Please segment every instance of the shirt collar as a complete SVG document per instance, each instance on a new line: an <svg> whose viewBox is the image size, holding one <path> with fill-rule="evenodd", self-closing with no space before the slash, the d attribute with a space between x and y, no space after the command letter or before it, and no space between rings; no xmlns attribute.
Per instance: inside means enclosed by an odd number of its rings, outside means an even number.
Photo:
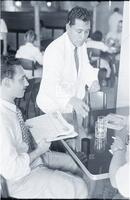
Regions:
<svg viewBox="0 0 130 200"><path fill-rule="evenodd" d="M67 33L68 32L65 32L65 36L68 44L69 44L70 48L72 48L74 51L75 47L71 41Z"/></svg>
<svg viewBox="0 0 130 200"><path fill-rule="evenodd" d="M32 43L28 42L24 45L30 46L34 46Z"/></svg>
<svg viewBox="0 0 130 200"><path fill-rule="evenodd" d="M0 98L0 104L1 104L5 107L14 112L16 112L16 105L12 103L10 103L10 102Z"/></svg>

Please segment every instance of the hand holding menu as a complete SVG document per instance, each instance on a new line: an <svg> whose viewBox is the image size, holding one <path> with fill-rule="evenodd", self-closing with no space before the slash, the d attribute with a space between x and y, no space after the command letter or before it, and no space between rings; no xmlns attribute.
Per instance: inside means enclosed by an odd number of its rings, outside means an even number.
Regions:
<svg viewBox="0 0 130 200"><path fill-rule="evenodd" d="M47 114L32 118L33 119L28 119L26 122L27 125L31 127L30 130L36 141L38 142L43 139L45 139L48 141L54 141L63 139L76 137L78 135L74 130L73 126L68 123L62 116L61 113L57 112L49 114Z"/></svg>

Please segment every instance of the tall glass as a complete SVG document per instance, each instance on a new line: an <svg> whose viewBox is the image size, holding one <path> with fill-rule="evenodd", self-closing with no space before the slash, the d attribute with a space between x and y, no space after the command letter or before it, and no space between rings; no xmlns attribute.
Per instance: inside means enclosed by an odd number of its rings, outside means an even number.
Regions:
<svg viewBox="0 0 130 200"><path fill-rule="evenodd" d="M98 138L103 139L104 137L104 140L107 136L107 132L106 119L105 121L104 116L99 116L96 122L95 123L95 138Z"/></svg>
<svg viewBox="0 0 130 200"><path fill-rule="evenodd" d="M106 122L104 118L104 116L99 116L97 119L96 123L95 121L95 150L101 151L99 150L105 150L105 148L107 140L107 129Z"/></svg>

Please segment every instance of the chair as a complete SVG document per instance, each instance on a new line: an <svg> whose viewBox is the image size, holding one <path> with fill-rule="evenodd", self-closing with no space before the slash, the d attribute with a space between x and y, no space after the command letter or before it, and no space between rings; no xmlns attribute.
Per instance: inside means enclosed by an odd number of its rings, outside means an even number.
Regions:
<svg viewBox="0 0 130 200"><path fill-rule="evenodd" d="M16 100L15 102L17 106L21 109L23 116L25 120L29 118L29 115L30 113L34 115L32 116L36 116L40 115L40 112L36 104L36 97L39 90L40 84L41 79L39 78L33 78L28 80L29 84L29 85L26 90L23 98L21 99Z"/></svg>
<svg viewBox="0 0 130 200"><path fill-rule="evenodd" d="M0 197L4 198L8 198L9 196L9 194L7 184L5 179L1 174L0 177Z"/></svg>
<svg viewBox="0 0 130 200"><path fill-rule="evenodd" d="M36 102L36 98L39 90L41 79L39 78L35 78L34 84L33 87L33 91L31 95L31 99L33 103L34 106L33 106L35 114L35 116L41 115L39 114L43 111L40 112L40 110L37 105Z"/></svg>
<svg viewBox="0 0 130 200"><path fill-rule="evenodd" d="M35 65L34 61L28 59L20 58L18 59L25 70L32 70L32 76L34 76L34 73Z"/></svg>
<svg viewBox="0 0 130 200"><path fill-rule="evenodd" d="M90 63L94 68L99 68L100 66L100 62L101 50L94 48L87 48L88 55Z"/></svg>

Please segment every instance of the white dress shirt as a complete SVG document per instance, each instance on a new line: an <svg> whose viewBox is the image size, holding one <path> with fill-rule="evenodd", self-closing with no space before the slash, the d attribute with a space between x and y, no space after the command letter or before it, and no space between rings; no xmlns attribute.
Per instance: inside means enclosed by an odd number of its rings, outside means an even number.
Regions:
<svg viewBox="0 0 130 200"><path fill-rule="evenodd" d="M28 59L32 61L34 61L34 63L37 62L41 65L42 65L43 56L39 49L37 48L39 47L35 47L32 43L26 43L26 44L20 47L17 51L15 57L17 58L21 58ZM24 71L26 75L29 78L27 79L31 79L35 77L36 78L41 78L42 76L43 69L42 67L38 67L38 68L34 70L34 76L32 76L32 70L28 70L24 69Z"/></svg>
<svg viewBox="0 0 130 200"><path fill-rule="evenodd" d="M33 44L28 42L29 43L27 43L24 45L20 46L20 47L17 51L15 57L18 58L22 58L31 60L35 62L37 61L40 65L42 65L42 61L43 57L42 54L38 48L39 47L34 46Z"/></svg>
<svg viewBox="0 0 130 200"><path fill-rule="evenodd" d="M45 51L43 60L44 72L43 74L39 92L37 98L37 103L41 110L42 110L47 113L50 112L60 110L58 111L65 112L72 112L72 106L68 104L68 103L71 98L71 97L75 96L81 99L84 97L85 91L85 87L86 83L89 87L95 79L97 81L97 77L98 69L94 69L89 63L86 47L86 44L84 44L80 47L78 48L79 66L79 71L77 76L77 72L74 57L74 46L71 42L69 38L67 33L64 33L64 34L55 40L49 45Z"/></svg>
<svg viewBox="0 0 130 200"><path fill-rule="evenodd" d="M22 135L20 126L16 116L16 107L15 105L3 100L0 100L0 118L1 116L0 123L1 130L0 133L0 146L1 150L0 151L0 174L1 174L8 180L16 181L22 178L30 173L30 159L28 154L27 153L28 147L22 140Z"/></svg>
<svg viewBox="0 0 130 200"><path fill-rule="evenodd" d="M109 30L111 32L116 32L117 30L117 26L119 21L122 20L123 20L123 18L122 14L118 13L120 12L115 12L113 13L112 13L108 20Z"/></svg>
<svg viewBox="0 0 130 200"><path fill-rule="evenodd" d="M98 49L104 52L105 52L109 51L109 47L106 45L101 41L88 40L86 44L87 46L87 48L93 48Z"/></svg>
<svg viewBox="0 0 130 200"><path fill-rule="evenodd" d="M130 168L129 161L128 163L124 165L119 168L116 174L116 181L117 187L121 195L122 194L124 197L129 198L130 198L130 192L129 188L130 184Z"/></svg>
<svg viewBox="0 0 130 200"><path fill-rule="evenodd" d="M32 165L30 168L30 161L28 153L27 155L28 146L22 140L22 135L20 126L16 116L16 106L4 100L0 100L0 160L0 174L6 178L10 197L13 197L22 199L26 198L27 199L39 199L37 198L54 199L70 198L72 199L79 198L83 198L87 197L87 187L85 183L81 178L70 173L66 173L61 171L61 170L70 171L74 171L78 168L76 164L68 154L57 152L48 152L44 154L44 165L37 166L32 169ZM59 168L60 170L54 170Z"/></svg>
<svg viewBox="0 0 130 200"><path fill-rule="evenodd" d="M119 45L121 45L121 37L122 33L120 32L108 32L106 36L106 41L111 38L112 39L116 42L118 42Z"/></svg>

